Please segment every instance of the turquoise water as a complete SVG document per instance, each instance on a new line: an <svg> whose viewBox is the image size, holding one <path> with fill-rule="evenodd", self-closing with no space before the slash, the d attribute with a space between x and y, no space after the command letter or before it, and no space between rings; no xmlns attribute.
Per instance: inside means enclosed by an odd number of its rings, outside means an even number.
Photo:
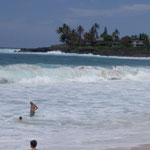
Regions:
<svg viewBox="0 0 150 150"><path fill-rule="evenodd" d="M150 103L149 96L150 86L150 70L149 66L150 62L150 58L129 58L107 57L88 55L66 54L58 52L40 54L14 53L13 50L0 49L0 103L1 107L0 112L0 126L1 130L0 137L0 149L11 150L9 149L24 150L29 148L29 141L33 139L37 139L39 149L44 150L51 149L58 150L62 149L67 150L80 150L117 148L120 147L128 148L135 145L150 143L150 111L149 107ZM35 102L39 108L33 118L29 118L30 102L31 101ZM17 120L19 116L23 116L23 121L21 122Z"/></svg>
<svg viewBox="0 0 150 150"><path fill-rule="evenodd" d="M123 59L121 58L105 57L86 55L76 55L72 54L68 55L62 54L57 55L53 54L26 54L18 53L20 54L8 53L1 53L0 56L0 64L3 65L22 64L38 64L38 66L41 62L41 64L58 65L77 66L83 66L81 65L88 66L102 66L106 67L111 66L125 66L123 65L139 67L140 66L150 66L150 59L137 59L127 58L127 57Z"/></svg>

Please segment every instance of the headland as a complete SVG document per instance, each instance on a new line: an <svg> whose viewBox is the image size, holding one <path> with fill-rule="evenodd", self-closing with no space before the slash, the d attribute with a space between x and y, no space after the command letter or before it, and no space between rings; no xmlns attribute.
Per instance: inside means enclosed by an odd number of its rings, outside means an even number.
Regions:
<svg viewBox="0 0 150 150"><path fill-rule="evenodd" d="M150 57L150 39L148 35L144 33L140 33L139 35L130 35L132 36L127 35L122 37L120 37L120 33L118 29L114 29L116 30L111 34L108 34L107 27L104 28L104 32L100 34L98 33L99 25L100 24L95 23L89 30L88 32L85 32L84 28L80 25L75 29L70 28L67 24L64 24L58 28L56 32L60 36L59 38L61 43L63 44L53 45L49 47L42 47L30 49L22 49L18 52L41 52L60 51L66 53L88 54L108 56L112 56L141 57Z"/></svg>
<svg viewBox="0 0 150 150"><path fill-rule="evenodd" d="M113 47L99 46L84 46L70 47L66 45L53 45L49 47L43 47L35 48L25 49L25 48L20 50L19 52L32 52L36 53L37 52L41 52L45 53L53 51L59 51L65 53L69 53L86 54L100 55L105 56L110 56L133 57L150 57L150 47L133 47L117 46Z"/></svg>

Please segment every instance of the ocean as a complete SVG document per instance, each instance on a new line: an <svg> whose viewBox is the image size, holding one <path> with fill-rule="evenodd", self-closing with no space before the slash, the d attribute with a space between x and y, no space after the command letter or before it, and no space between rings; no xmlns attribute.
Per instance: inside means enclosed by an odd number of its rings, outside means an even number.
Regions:
<svg viewBox="0 0 150 150"><path fill-rule="evenodd" d="M114 57L94 56L91 54L82 55L74 54L65 54L60 52L42 53L16 53L17 49L0 49L0 135L0 150L21 150L25 150L30 148L29 144L30 140L37 139L39 150L95 150L115 148L122 148L126 149L143 144L150 144L150 58ZM30 107L30 101L36 104L39 108L36 112L34 117L29 117ZM22 121L18 120L19 116L23 117Z"/></svg>

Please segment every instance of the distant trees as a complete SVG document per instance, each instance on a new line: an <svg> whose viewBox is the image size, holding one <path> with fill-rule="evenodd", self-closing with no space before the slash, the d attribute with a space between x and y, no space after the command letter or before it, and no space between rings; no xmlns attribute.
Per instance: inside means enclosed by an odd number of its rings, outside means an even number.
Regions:
<svg viewBox="0 0 150 150"><path fill-rule="evenodd" d="M96 43L102 43L102 45L104 45L108 44L108 46L112 45L113 41L115 43L121 43L122 45L129 46L131 45L132 41L137 40L141 40L143 41L145 45L149 45L149 37L147 34L143 33L139 34L140 35L125 36L120 39L120 33L118 29L115 29L113 33L111 35L109 34L108 33L107 27L105 26L103 33L99 35L98 31L100 27L99 24L95 23L89 30L88 32L85 32L84 28L80 25L75 29L71 29L67 24L63 24L62 26L57 29L57 32L60 36L60 40L61 42L66 44L70 46L94 46L98 44Z"/></svg>
<svg viewBox="0 0 150 150"><path fill-rule="evenodd" d="M125 36L121 38L121 43L126 46L130 46L131 42L132 42L131 37L127 36Z"/></svg>
<svg viewBox="0 0 150 150"><path fill-rule="evenodd" d="M60 34L60 41L64 43L69 44L69 38L71 31L70 27L66 24L63 24L63 26L58 28L57 31L58 34Z"/></svg>
<svg viewBox="0 0 150 150"><path fill-rule="evenodd" d="M132 35L131 38L131 40L138 40L139 39L137 35Z"/></svg>
<svg viewBox="0 0 150 150"><path fill-rule="evenodd" d="M83 45L83 38L82 40L83 36L84 29L80 24L77 28L77 34L78 38L77 36L78 40L78 44L80 45Z"/></svg>
<svg viewBox="0 0 150 150"><path fill-rule="evenodd" d="M131 40L142 40L146 46L149 45L149 36L148 35L144 33L140 33L138 37L138 35L133 35L131 36Z"/></svg>
<svg viewBox="0 0 150 150"><path fill-rule="evenodd" d="M120 33L118 29L114 29L116 30L111 34L113 35L109 35L107 29L107 28L105 25L104 31L101 35L101 39L102 37L104 41L118 42L119 41L119 37Z"/></svg>
<svg viewBox="0 0 150 150"><path fill-rule="evenodd" d="M98 32L97 30L99 29L99 24L95 23L91 28L88 34L91 36L89 36L90 38L90 42L89 40L90 44L91 45L93 45L91 46L95 45L97 40L99 39Z"/></svg>
<svg viewBox="0 0 150 150"><path fill-rule="evenodd" d="M139 40L143 40L145 45L147 45L145 46L149 45L149 36L147 34L143 33L141 34L139 34Z"/></svg>
<svg viewBox="0 0 150 150"><path fill-rule="evenodd" d="M84 45L90 45L91 43L91 34L87 32L85 32L84 35Z"/></svg>
<svg viewBox="0 0 150 150"><path fill-rule="evenodd" d="M97 41L99 38L98 34L99 24L95 23L88 32L82 33L84 32L84 28L81 25L76 28L78 29L71 29L68 25L64 24L63 25L63 26L58 28L57 31L57 32L60 36L60 41L68 45L73 46L77 45L81 46L82 45L95 45Z"/></svg>
<svg viewBox="0 0 150 150"><path fill-rule="evenodd" d="M102 37L104 41L107 41L108 31L107 32L107 27L105 25L104 31L101 35L101 39Z"/></svg>
<svg viewBox="0 0 150 150"><path fill-rule="evenodd" d="M120 33L118 29L115 29L115 30L112 34L113 41L119 41L119 37Z"/></svg>

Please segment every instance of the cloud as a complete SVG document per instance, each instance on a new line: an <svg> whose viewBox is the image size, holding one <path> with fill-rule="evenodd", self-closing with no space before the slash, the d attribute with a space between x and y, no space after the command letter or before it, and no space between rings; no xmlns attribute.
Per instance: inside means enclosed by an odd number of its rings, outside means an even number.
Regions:
<svg viewBox="0 0 150 150"><path fill-rule="evenodd" d="M146 11L150 11L150 4L136 4L129 6L130 5L125 5L115 9L96 9L98 10L90 9L82 9L74 8L70 8L70 10L74 15L82 17L94 17L99 16L108 17L117 15L128 14L128 15L131 14L135 14L133 15L138 14Z"/></svg>

